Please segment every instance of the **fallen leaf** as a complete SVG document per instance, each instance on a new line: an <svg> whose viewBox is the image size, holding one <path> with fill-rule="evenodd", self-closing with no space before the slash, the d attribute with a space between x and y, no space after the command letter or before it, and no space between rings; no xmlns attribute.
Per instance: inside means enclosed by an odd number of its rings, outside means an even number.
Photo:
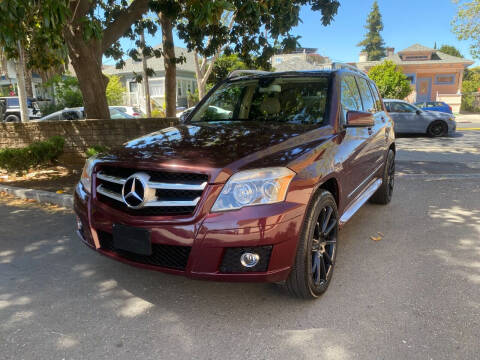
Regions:
<svg viewBox="0 0 480 360"><path fill-rule="evenodd" d="M371 236L370 239L374 241L378 241L382 240L382 237L377 237Z"/></svg>
<svg viewBox="0 0 480 360"><path fill-rule="evenodd" d="M386 236L382 233L380 232L379 232L377 232L378 235L382 237Z"/></svg>
<svg viewBox="0 0 480 360"><path fill-rule="evenodd" d="M57 190L56 193L58 194L62 194L65 192L62 190Z"/></svg>

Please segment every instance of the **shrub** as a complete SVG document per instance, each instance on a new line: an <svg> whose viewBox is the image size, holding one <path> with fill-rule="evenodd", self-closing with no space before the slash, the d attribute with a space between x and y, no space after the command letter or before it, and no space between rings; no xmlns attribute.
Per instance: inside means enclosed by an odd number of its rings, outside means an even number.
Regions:
<svg viewBox="0 0 480 360"><path fill-rule="evenodd" d="M91 147L89 147L86 151L86 155L88 158L96 155L100 153L108 151L108 147L101 145L95 145Z"/></svg>
<svg viewBox="0 0 480 360"><path fill-rule="evenodd" d="M383 98L402 99L406 98L411 93L412 89L409 81L405 74L400 70L396 64L389 60L382 63L371 68L368 74L371 79L377 84L380 93Z"/></svg>
<svg viewBox="0 0 480 360"><path fill-rule="evenodd" d="M122 84L118 76L113 75L109 77L109 81L106 90L107 101L110 106L117 105L123 105L124 96L126 92L126 88Z"/></svg>
<svg viewBox="0 0 480 360"><path fill-rule="evenodd" d="M55 136L45 141L39 142L35 142L24 148L7 148L0 151L0 168L6 169L9 172L14 172L21 173L29 169L34 166L43 165L50 163L63 153L64 144L65 140L59 136Z"/></svg>

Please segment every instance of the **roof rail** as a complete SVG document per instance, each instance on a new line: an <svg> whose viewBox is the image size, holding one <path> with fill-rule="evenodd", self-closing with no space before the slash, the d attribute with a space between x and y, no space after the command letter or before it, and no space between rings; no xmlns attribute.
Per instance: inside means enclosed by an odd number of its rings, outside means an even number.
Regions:
<svg viewBox="0 0 480 360"><path fill-rule="evenodd" d="M336 62L335 62L331 64L332 68L332 70L346 69L365 75L365 72L364 72L356 67L348 64Z"/></svg>
<svg viewBox="0 0 480 360"><path fill-rule="evenodd" d="M242 76L247 75L264 75L269 74L272 72L257 70L235 70L231 72L230 72L227 78L233 78Z"/></svg>

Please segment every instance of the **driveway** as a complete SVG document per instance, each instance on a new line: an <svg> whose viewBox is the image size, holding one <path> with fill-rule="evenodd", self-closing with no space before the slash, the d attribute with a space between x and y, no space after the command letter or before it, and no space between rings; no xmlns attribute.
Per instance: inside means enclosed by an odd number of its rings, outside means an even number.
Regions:
<svg viewBox="0 0 480 360"><path fill-rule="evenodd" d="M5 359L298 359L477 359L480 348L480 171L475 143L480 143L480 131L452 139L403 138L398 141L399 176L393 202L387 207L367 205L342 229L335 273L329 291L319 301L302 301L292 298L272 285L204 282L138 269L105 258L82 245L73 233L74 219L70 212L46 210L34 205L10 205L0 202L0 355ZM378 231L385 235L381 241L371 241Z"/></svg>

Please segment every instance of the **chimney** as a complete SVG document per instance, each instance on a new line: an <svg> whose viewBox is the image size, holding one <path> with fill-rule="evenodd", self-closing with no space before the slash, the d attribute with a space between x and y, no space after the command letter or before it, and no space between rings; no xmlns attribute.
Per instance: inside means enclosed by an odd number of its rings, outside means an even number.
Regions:
<svg viewBox="0 0 480 360"><path fill-rule="evenodd" d="M386 53L387 57L390 57L394 55L395 49L391 47L387 47L386 49Z"/></svg>
<svg viewBox="0 0 480 360"><path fill-rule="evenodd" d="M369 61L368 60L368 53L364 51L362 51L359 55L359 61L360 63L365 62Z"/></svg>

